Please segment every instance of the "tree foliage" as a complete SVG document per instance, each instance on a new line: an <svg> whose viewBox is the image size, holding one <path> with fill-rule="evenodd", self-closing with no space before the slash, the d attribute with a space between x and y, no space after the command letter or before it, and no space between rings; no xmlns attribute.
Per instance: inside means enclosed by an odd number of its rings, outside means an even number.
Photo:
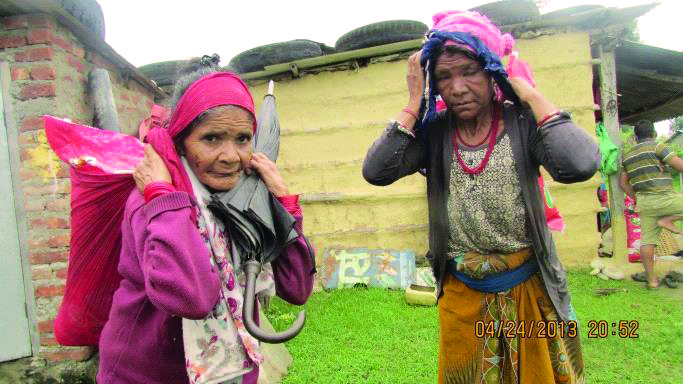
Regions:
<svg viewBox="0 0 683 384"><path fill-rule="evenodd" d="M624 39L635 42L640 42L639 28L638 27L637 19L633 19L625 25L625 32Z"/></svg>

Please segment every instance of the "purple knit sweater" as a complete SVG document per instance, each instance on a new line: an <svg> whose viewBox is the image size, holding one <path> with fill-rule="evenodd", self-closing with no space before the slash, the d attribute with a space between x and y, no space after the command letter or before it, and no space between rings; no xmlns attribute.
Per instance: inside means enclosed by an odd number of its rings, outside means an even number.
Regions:
<svg viewBox="0 0 683 384"><path fill-rule="evenodd" d="M202 319L211 311L219 298L220 278L210 263L208 250L191 218L194 213L190 196L184 192L167 193L147 203L136 189L127 200L122 228L122 248L118 270L123 278L114 296L109 316L100 338L100 364L97 380L98 384L117 383L173 384L187 384L181 323L181 318ZM312 291L314 263L309 256L304 238L300 236L295 242L287 247L281 256L272 262L277 295L293 304L302 305ZM297 203L283 202L286 209L295 216L297 229L302 233L302 217ZM245 377L244 383L255 383L258 373L256 369Z"/></svg>

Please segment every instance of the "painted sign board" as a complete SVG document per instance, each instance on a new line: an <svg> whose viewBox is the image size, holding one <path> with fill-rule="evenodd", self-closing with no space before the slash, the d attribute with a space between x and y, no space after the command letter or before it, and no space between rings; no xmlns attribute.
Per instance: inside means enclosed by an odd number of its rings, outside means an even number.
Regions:
<svg viewBox="0 0 683 384"><path fill-rule="evenodd" d="M394 250L359 248L326 248L323 257L323 264L321 269L323 286L327 289L350 287L359 284L376 287L400 289L404 289L410 284L415 283L416 277L415 252L406 250Z"/></svg>

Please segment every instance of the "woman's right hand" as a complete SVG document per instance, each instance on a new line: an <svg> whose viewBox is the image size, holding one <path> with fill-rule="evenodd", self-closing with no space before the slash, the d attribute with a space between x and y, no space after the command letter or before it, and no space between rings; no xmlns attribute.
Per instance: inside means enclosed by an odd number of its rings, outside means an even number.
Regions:
<svg viewBox="0 0 683 384"><path fill-rule="evenodd" d="M409 102L408 107L415 112L419 111L420 104L423 96L425 81L424 71L420 63L422 50L419 51L412 54L408 59L408 68L406 77L409 94Z"/></svg>
<svg viewBox="0 0 683 384"><path fill-rule="evenodd" d="M140 193L144 193L145 186L153 182L165 182L172 183L171 176L163 160L150 144L145 144L144 151L144 158L137 166L133 174L136 185Z"/></svg>

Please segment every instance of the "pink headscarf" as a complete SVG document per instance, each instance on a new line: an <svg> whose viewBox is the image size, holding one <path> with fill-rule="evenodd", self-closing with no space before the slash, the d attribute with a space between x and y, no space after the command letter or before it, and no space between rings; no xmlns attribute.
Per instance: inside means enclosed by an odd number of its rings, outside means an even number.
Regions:
<svg viewBox="0 0 683 384"><path fill-rule="evenodd" d="M436 30L448 32L464 32L472 34L482 41L486 46L502 60L504 56L510 55L505 71L509 77L517 76L522 77L535 87L535 83L531 69L527 62L519 59L516 51L514 51L515 41L513 37L507 33L503 33L485 16L473 11L448 10L439 12L433 15L433 25L432 30ZM461 48L476 53L472 47L448 39L444 44L447 45L455 45ZM496 100L501 101L505 98L498 84L496 84L495 89ZM437 107L437 110L445 108L445 105L442 100Z"/></svg>
<svg viewBox="0 0 683 384"><path fill-rule="evenodd" d="M462 11L452 10L439 12L433 15L433 30L439 30L449 32L465 32L470 33L480 39L490 50L498 55L501 59L505 56L511 53L514 47L514 39L509 33L501 34L500 30L485 16L473 11Z"/></svg>
<svg viewBox="0 0 683 384"><path fill-rule="evenodd" d="M253 99L246 84L236 75L230 72L216 72L207 75L194 82L185 92L176 105L167 128L154 128L147 134L145 141L151 144L164 161L172 178L172 182L177 190L186 192L194 197L191 184L174 145L173 138L179 134L196 118L201 114L211 108L223 105L233 105L241 107L248 111L254 119L253 131L257 130Z"/></svg>

